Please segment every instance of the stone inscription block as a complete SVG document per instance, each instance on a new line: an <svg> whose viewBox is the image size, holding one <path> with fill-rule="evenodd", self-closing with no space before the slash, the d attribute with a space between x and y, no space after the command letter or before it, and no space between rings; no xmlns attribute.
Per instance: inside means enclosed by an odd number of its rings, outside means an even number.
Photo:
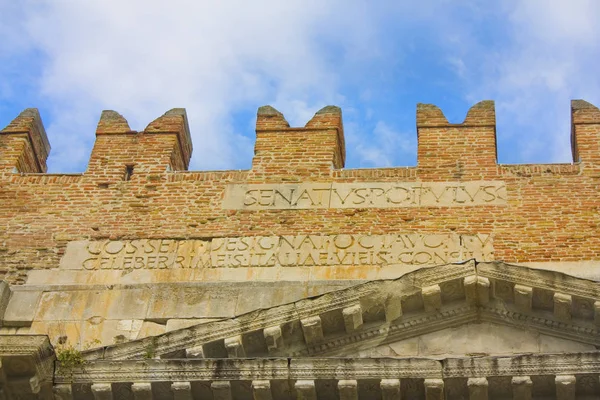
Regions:
<svg viewBox="0 0 600 400"><path fill-rule="evenodd" d="M278 209L361 208L426 207L501 205L507 204L506 187L503 181L472 181L470 182L433 182L393 183L388 182L347 183L281 184L232 184L227 186L222 206L225 209L240 209L255 210Z"/></svg>
<svg viewBox="0 0 600 400"><path fill-rule="evenodd" d="M493 248L491 235L482 234L472 235L399 233L379 235L347 234L329 235L262 236L217 238L202 240L147 239L115 241L78 241L69 243L60 264L60 269L111 270L164 269L209 268L321 266L402 265L439 265L474 258L481 261L493 261Z"/></svg>

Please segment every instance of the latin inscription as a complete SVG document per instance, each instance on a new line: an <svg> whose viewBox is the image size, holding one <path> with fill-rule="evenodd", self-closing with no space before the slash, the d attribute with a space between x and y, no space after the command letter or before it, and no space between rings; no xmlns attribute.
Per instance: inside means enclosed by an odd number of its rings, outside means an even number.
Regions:
<svg viewBox="0 0 600 400"><path fill-rule="evenodd" d="M169 239L113 241L81 241L69 243L66 253L61 262L61 269L113 270L248 267L339 266L386 265L434 265L460 261L473 258L483 261L493 261L492 237L488 235L426 234L407 233L405 234L365 235L357 234L236 237L230 238L215 238L208 240L173 240Z"/></svg>
<svg viewBox="0 0 600 400"><path fill-rule="evenodd" d="M376 183L291 184L269 184L227 185L222 208L229 209L249 209L253 210L270 209L352 208L379 208L402 207L499 205L506 204L506 185L502 182L472 181L468 182L388 183L390 182Z"/></svg>

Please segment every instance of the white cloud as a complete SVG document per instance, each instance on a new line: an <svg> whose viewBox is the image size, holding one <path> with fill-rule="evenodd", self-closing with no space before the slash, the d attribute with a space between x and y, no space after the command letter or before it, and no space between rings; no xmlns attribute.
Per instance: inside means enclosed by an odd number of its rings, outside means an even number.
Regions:
<svg viewBox="0 0 600 400"><path fill-rule="evenodd" d="M373 47L368 45L372 32L367 2L359 2L299 0L227 1L219 2L199 1L80 1L57 0L44 2L26 2L17 10L11 5L11 15L23 14L20 32L45 58L39 83L41 92L52 105L52 123L46 126L53 146L51 164L56 171L85 166L84 154L89 153L98 116L102 108L115 109L128 119L133 129L143 129L145 125L172 107L187 107L195 147L192 169L229 168L250 163L252 146L239 146L252 132L236 132L232 116L236 111L271 103L283 112L291 123L303 125L320 106L340 101L338 68L340 63L352 61L360 52ZM13 57L19 50L11 49ZM69 156L76 153L75 161Z"/></svg>
<svg viewBox="0 0 600 400"><path fill-rule="evenodd" d="M498 21L504 26L504 32L497 30L496 37L477 40L477 32L467 30L463 33L471 38L463 49L468 75L463 70L462 75L468 83L467 97L471 100L490 98L496 100L498 115L498 135L502 149L501 158L529 162L571 162L569 99L583 98L600 106L600 79L596 66L600 56L597 40L600 35L600 27L596 22L600 16L600 3L594 0L551 1L535 0L517 0L504 3L496 9Z"/></svg>
<svg viewBox="0 0 600 400"><path fill-rule="evenodd" d="M555 44L564 44L575 47L593 47L598 46L596 42L598 30L597 18L600 11L600 4L595 0L571 0L567 1L555 0L522 0L517 2L514 9L510 14L510 18L520 32L528 34L520 39L524 42L539 40L543 42L551 42Z"/></svg>

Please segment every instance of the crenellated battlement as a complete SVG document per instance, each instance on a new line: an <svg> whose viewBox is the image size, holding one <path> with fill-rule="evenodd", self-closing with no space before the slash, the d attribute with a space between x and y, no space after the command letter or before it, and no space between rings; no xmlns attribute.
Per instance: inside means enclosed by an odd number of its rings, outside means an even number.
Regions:
<svg viewBox="0 0 600 400"><path fill-rule="evenodd" d="M449 123L441 110L437 106L426 104L418 104L417 109L417 125L418 145L417 162L421 175L426 179L435 179L439 177L449 175L455 179L469 179L482 178L494 174L497 162L496 131L495 109L493 101L483 101L470 108L463 123L457 124Z"/></svg>
<svg viewBox="0 0 600 400"><path fill-rule="evenodd" d="M0 171L32 173L46 172L47 168L46 161L50 151L50 145L41 118L37 109L30 108L25 110L0 132Z"/></svg>
<svg viewBox="0 0 600 400"><path fill-rule="evenodd" d="M354 237L405 234L428 240L444 236L462 251L418 250L420 255L404 256L403 260L449 262L480 255L468 246L463 248L463 238L485 238L485 257L513 262L600 260L600 202L598 192L600 173L600 110L586 101L572 101L572 138L574 163L509 165L497 164L495 103L486 100L473 106L461 124L451 124L437 106L424 104L417 105L418 162L414 167L344 169L346 153L341 109L330 105L318 111L304 127L290 127L283 114L269 106L260 107L257 114L255 151L251 169L226 171L188 171L193 147L185 109L172 109L153 121L142 131L133 131L124 117L115 111L103 111L98 123L95 142L86 171L80 174L46 174L46 161L50 148L38 111L28 108L0 132L0 228L0 275L12 282L23 282L30 270L55 268L71 241L194 239L264 237L311 234ZM340 279L358 279L367 270L353 269L340 260L341 266L331 265L335 260L312 260L327 265L327 273ZM207 274L221 269L217 259ZM326 273L316 267L316 275ZM350 266L360 264L357 257ZM372 263L387 263L383 258Z"/></svg>
<svg viewBox="0 0 600 400"><path fill-rule="evenodd" d="M246 178L250 181L317 181L346 176L406 175L405 167L391 168L397 172L384 171L380 168L362 172L345 170L346 151L341 109L334 106L323 107L304 127L290 127L283 114L270 106L262 106L257 111L255 154ZM187 172L192 153L192 142L185 109L171 109L152 122L142 132L133 131L124 117L115 111L107 110L102 112L96 131L96 141L84 176L107 182L116 182L144 174L162 174L172 171ZM432 104L417 104L416 131L418 140L417 165L412 173L423 179L443 180L454 179L481 179L504 174L515 166L499 166L497 162L496 120L494 101L482 101L471 107L462 123L449 123L441 109ZM12 179L11 173L44 173L50 147L40 115L36 109L26 109L0 132L0 167L5 179ZM600 109L582 100L574 100L571 105L572 125L571 137L573 158L577 171L595 173L600 166ZM539 171L555 171L553 167L539 166Z"/></svg>
<svg viewBox="0 0 600 400"><path fill-rule="evenodd" d="M177 108L167 112L162 116L153 121L141 132L132 131L124 117L116 112L110 110L102 112L96 131L96 140L85 175L101 178L107 182L118 180L130 180L134 174L153 174L176 170L187 170L192 152L192 143L185 109Z"/></svg>

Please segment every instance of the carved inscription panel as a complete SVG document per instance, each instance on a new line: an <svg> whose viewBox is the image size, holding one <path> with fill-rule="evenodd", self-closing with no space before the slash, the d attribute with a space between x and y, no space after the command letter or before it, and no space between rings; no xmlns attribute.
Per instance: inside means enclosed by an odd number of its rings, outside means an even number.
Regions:
<svg viewBox="0 0 600 400"><path fill-rule="evenodd" d="M118 241L77 241L69 243L67 250L61 262L62 269L110 270L201 268L325 266L396 265L436 265L476 258L481 261L493 261L492 239L490 235L426 234L407 233L403 234L367 235L358 234L235 237L200 240L148 239Z"/></svg>
<svg viewBox="0 0 600 400"><path fill-rule="evenodd" d="M500 205L506 204L506 187L503 181L472 181L470 182L430 182L396 183L385 182L379 183L336 183L290 184L232 184L227 186L222 206L226 209L248 209L252 210L271 209L355 208L389 208L396 207L461 206Z"/></svg>

